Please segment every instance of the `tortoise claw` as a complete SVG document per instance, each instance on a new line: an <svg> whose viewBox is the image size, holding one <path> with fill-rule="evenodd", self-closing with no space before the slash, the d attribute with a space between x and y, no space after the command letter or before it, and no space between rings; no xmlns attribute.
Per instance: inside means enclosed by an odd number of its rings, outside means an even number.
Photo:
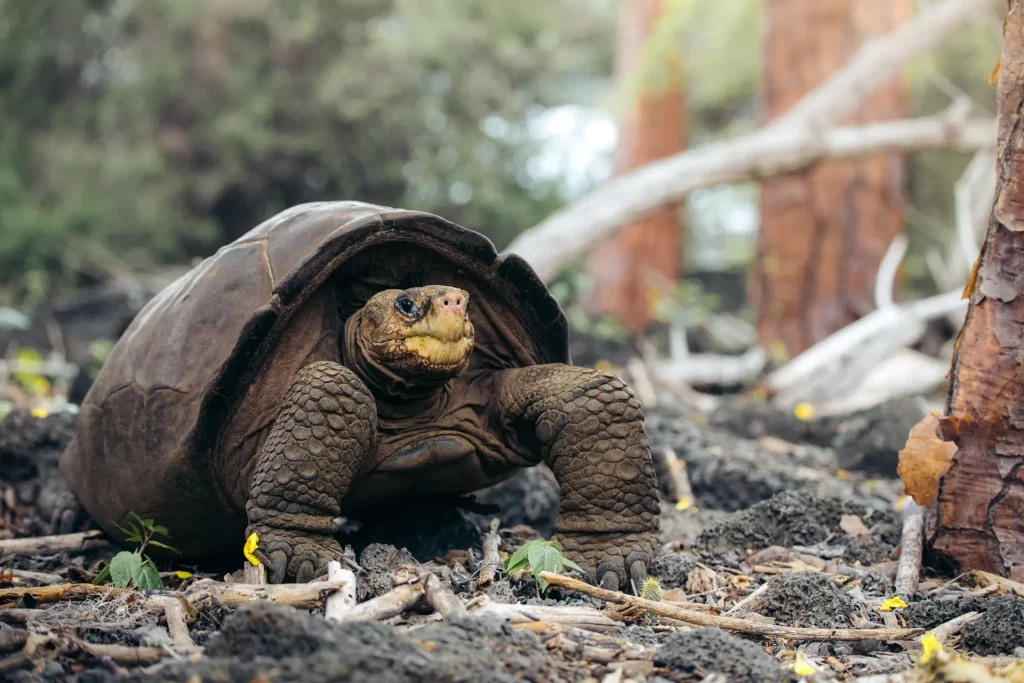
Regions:
<svg viewBox="0 0 1024 683"><path fill-rule="evenodd" d="M266 558L268 583L275 584L283 583L289 578L298 583L310 582L318 575L326 572L328 562L332 559L340 559L343 550L333 536L290 529L282 529L257 525L248 529L248 533L257 533L259 540L258 558L262 562Z"/></svg>
<svg viewBox="0 0 1024 683"><path fill-rule="evenodd" d="M645 582L648 578L647 567L643 561L638 560L633 562L630 568L630 576L632 583L632 589L635 594L639 595Z"/></svg>

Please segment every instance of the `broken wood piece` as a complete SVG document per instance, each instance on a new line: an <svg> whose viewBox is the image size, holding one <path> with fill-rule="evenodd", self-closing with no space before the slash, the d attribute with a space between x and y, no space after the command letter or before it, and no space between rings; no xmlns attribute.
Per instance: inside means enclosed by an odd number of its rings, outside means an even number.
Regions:
<svg viewBox="0 0 1024 683"><path fill-rule="evenodd" d="M689 509L696 505L689 480L685 461L679 459L672 447L666 447L663 452L676 500L677 509Z"/></svg>
<svg viewBox="0 0 1024 683"><path fill-rule="evenodd" d="M499 553L500 538L499 533L500 522L499 518L495 518L490 521L489 529L482 539L482 550L483 554L477 586L487 586L493 582L501 565Z"/></svg>
<svg viewBox="0 0 1024 683"><path fill-rule="evenodd" d="M923 552L925 511L922 507L916 504L913 499L906 497L903 511L904 515L901 542L901 550L894 590L896 594L905 598L909 598L917 594Z"/></svg>
<svg viewBox="0 0 1024 683"><path fill-rule="evenodd" d="M93 530L78 533L0 540L0 557L7 557L40 554L52 554L63 551L77 552L110 546L110 542L103 537L103 531Z"/></svg>
<svg viewBox="0 0 1024 683"><path fill-rule="evenodd" d="M442 585L439 578L427 569L421 569L419 579L423 586L424 596L426 600L445 620L454 621L465 619L468 615L467 609L452 590Z"/></svg>
<svg viewBox="0 0 1024 683"><path fill-rule="evenodd" d="M647 600L619 592L593 586L582 581L550 572L540 572L538 577L551 584L572 589L603 600L620 604L633 604L655 614L702 626L713 626L731 631L775 637L793 638L800 640L908 640L925 633L923 628L896 629L840 629L789 627L714 615L683 609L657 601Z"/></svg>
<svg viewBox="0 0 1024 683"><path fill-rule="evenodd" d="M75 639L76 643L86 652L98 658L108 658L118 665L127 667L148 666L155 664L165 658L172 656L170 650L160 647L135 647L112 644L95 644Z"/></svg>
<svg viewBox="0 0 1024 683"><path fill-rule="evenodd" d="M342 589L343 584L330 581L316 581L307 583L285 584L230 584L208 579L202 579L191 585L185 593L186 599L194 606L215 597L229 607L265 600L273 603L311 609L319 608L324 602L326 594Z"/></svg>
<svg viewBox="0 0 1024 683"><path fill-rule="evenodd" d="M1013 594L1019 597L1024 597L1024 583L981 570L971 570L964 575L964 581L970 585L981 587L986 587L995 589L1000 595Z"/></svg>
<svg viewBox="0 0 1024 683"><path fill-rule="evenodd" d="M267 585L266 566L261 562L255 566L247 559L243 566L243 583L251 585Z"/></svg>
<svg viewBox="0 0 1024 683"><path fill-rule="evenodd" d="M329 561L328 566L328 582L342 584L340 589L328 596L326 603L325 616L327 620L336 622L341 620L341 617L356 606L356 577L351 570L342 568L340 561Z"/></svg>
<svg viewBox="0 0 1024 683"><path fill-rule="evenodd" d="M132 589L121 589L109 586L98 586L91 584L74 584L68 583L46 586L0 589L0 604L10 601L15 601L24 596L29 596L38 603L58 602L64 600L81 600L96 597L116 597L128 592L132 592Z"/></svg>
<svg viewBox="0 0 1024 683"><path fill-rule="evenodd" d="M6 569L3 571L9 571L14 578L22 582L27 582L36 585L50 585L65 582L65 579L61 575L53 573L16 569Z"/></svg>
<svg viewBox="0 0 1024 683"><path fill-rule="evenodd" d="M193 653L202 652L202 648L195 644L189 633L187 624L185 606L194 617L194 611L189 603L179 596L170 597L166 596L159 596L147 601L148 604L160 605L163 610L174 651L182 655L188 655Z"/></svg>
<svg viewBox="0 0 1024 683"><path fill-rule="evenodd" d="M593 607L560 605L554 606L498 603L489 600L481 601L481 606L473 611L473 615L490 615L506 620L513 625L533 623L560 624L594 632L608 632L621 630L621 624Z"/></svg>
<svg viewBox="0 0 1024 683"><path fill-rule="evenodd" d="M424 596L424 586L420 581L397 586L387 593L357 605L351 610L340 617L339 621L344 622L367 620L383 620L400 614L416 605Z"/></svg>
<svg viewBox="0 0 1024 683"><path fill-rule="evenodd" d="M957 634L967 625L981 618L984 614L972 611L957 617L941 624L932 630L937 642L941 644L953 636Z"/></svg>

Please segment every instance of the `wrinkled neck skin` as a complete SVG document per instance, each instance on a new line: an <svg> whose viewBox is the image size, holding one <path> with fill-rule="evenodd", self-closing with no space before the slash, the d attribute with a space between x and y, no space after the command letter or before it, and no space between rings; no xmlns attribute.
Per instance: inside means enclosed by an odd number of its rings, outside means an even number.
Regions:
<svg viewBox="0 0 1024 683"><path fill-rule="evenodd" d="M379 417L397 419L428 413L440 404L451 383L451 378L436 379L420 378L413 380L401 377L383 365L374 360L359 332L362 311L358 311L346 320L342 347L343 364L358 374L374 396Z"/></svg>

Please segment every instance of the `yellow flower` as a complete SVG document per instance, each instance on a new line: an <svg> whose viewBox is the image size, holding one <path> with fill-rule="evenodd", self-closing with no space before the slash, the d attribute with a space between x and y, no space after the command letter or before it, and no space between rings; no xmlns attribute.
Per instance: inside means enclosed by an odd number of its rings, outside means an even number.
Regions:
<svg viewBox="0 0 1024 683"><path fill-rule="evenodd" d="M38 406L31 409L31 415L37 418L42 419L48 417L48 411L44 408Z"/></svg>
<svg viewBox="0 0 1024 683"><path fill-rule="evenodd" d="M918 661L922 663L929 661L936 655L942 652L942 645L938 642L934 633L930 631L921 636L920 641L923 649L923 653Z"/></svg>
<svg viewBox="0 0 1024 683"><path fill-rule="evenodd" d="M254 531L247 539L243 549L243 553L246 559L254 566L260 566L260 560L253 554L258 546L258 536Z"/></svg>
<svg viewBox="0 0 1024 683"><path fill-rule="evenodd" d="M801 402L794 407L794 414L800 421L808 421L813 419L815 415L815 409L813 405L807 402Z"/></svg>
<svg viewBox="0 0 1024 683"><path fill-rule="evenodd" d="M879 608L879 611L889 612L895 609L903 609L908 606L900 596L897 595L885 600Z"/></svg>
<svg viewBox="0 0 1024 683"><path fill-rule="evenodd" d="M795 674L802 677L811 676L817 673L817 669L810 663L805 652L797 650L794 662L790 666Z"/></svg>
<svg viewBox="0 0 1024 683"><path fill-rule="evenodd" d="M192 573L184 570L177 570L175 573L176 577L183 580L192 577L193 575Z"/></svg>
<svg viewBox="0 0 1024 683"><path fill-rule="evenodd" d="M690 502L688 498L685 497L678 500L675 506L675 509L680 511L688 509L690 506Z"/></svg>
<svg viewBox="0 0 1024 683"><path fill-rule="evenodd" d="M844 481L848 480L850 476L849 471L843 469L839 469L836 474L837 479Z"/></svg>
<svg viewBox="0 0 1024 683"><path fill-rule="evenodd" d="M614 368L613 364L609 361L604 359L599 359L594 365L594 370L611 372Z"/></svg>

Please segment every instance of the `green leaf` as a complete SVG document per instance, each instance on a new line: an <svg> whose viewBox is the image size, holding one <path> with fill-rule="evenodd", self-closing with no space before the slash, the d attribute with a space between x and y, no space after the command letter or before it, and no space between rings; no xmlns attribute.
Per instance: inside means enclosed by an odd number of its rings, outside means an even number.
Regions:
<svg viewBox="0 0 1024 683"><path fill-rule="evenodd" d="M111 573L110 565L107 565L100 573L91 583L94 585L101 585L105 579L109 577Z"/></svg>
<svg viewBox="0 0 1024 683"><path fill-rule="evenodd" d="M530 553L532 570L535 575L543 571L558 573L563 556L560 550L556 547L552 545L545 545L539 548L539 553Z"/></svg>
<svg viewBox="0 0 1024 683"><path fill-rule="evenodd" d="M166 526L159 525L155 525L157 526L152 526L151 531L156 534L160 534L165 536L170 537L169 531Z"/></svg>
<svg viewBox="0 0 1024 683"><path fill-rule="evenodd" d="M536 574L543 570L539 568L543 565L545 553L547 549L547 546L540 544L535 544L529 549L528 556L532 573Z"/></svg>
<svg viewBox="0 0 1024 683"><path fill-rule="evenodd" d="M158 571L152 561L147 557L144 562L140 563L137 573L133 577L134 582L137 587L141 589L148 590L160 589L162 586Z"/></svg>
<svg viewBox="0 0 1024 683"><path fill-rule="evenodd" d="M513 555L506 559L505 564L505 570L507 574L513 574L526 566L528 559L528 555L532 542L528 542L519 548Z"/></svg>
<svg viewBox="0 0 1024 683"><path fill-rule="evenodd" d="M173 547L163 543L157 541L151 540L149 543L149 545L165 549L172 552L179 553L180 555L180 551Z"/></svg>
<svg viewBox="0 0 1024 683"><path fill-rule="evenodd" d="M137 574L142 563L142 558L138 553L127 551L121 551L112 559L109 567L112 580L114 585L119 588L126 587L133 579Z"/></svg>
<svg viewBox="0 0 1024 683"><path fill-rule="evenodd" d="M562 560L563 564L573 570L581 573L585 573L583 569L578 565L572 561L567 558L563 556Z"/></svg>

